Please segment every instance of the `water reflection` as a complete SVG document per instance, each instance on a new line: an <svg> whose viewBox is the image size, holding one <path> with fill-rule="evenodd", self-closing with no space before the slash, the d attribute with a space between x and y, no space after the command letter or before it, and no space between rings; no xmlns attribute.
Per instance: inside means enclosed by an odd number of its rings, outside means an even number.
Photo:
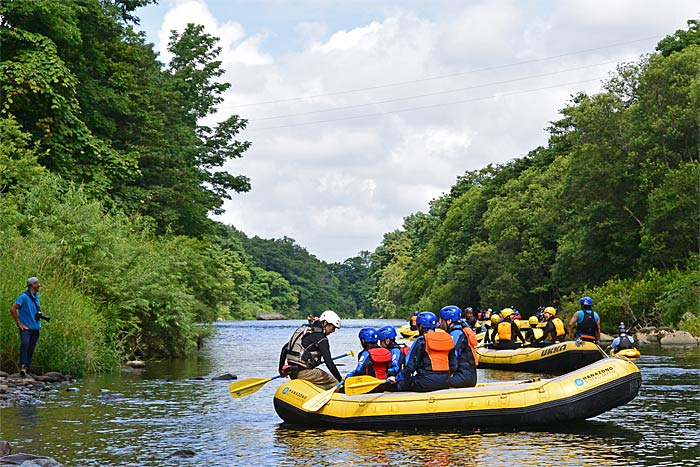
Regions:
<svg viewBox="0 0 700 467"><path fill-rule="evenodd" d="M395 430L360 431L344 430L322 430L302 429L281 425L276 429L275 446L280 450L280 466L296 466L309 465L332 466L497 466L587 465L612 466L627 462L625 455L614 448L614 443L602 443L597 435L584 435L579 432L557 433L542 431L493 432L485 433L455 430L423 430L417 431ZM610 439L616 439L611 433Z"/></svg>

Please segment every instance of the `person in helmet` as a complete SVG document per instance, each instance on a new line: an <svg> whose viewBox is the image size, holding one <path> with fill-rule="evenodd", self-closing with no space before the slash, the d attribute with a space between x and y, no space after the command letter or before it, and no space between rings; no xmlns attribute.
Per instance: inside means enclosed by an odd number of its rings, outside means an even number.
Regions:
<svg viewBox="0 0 700 467"><path fill-rule="evenodd" d="M457 359L457 368L454 372L450 381L450 387L474 387L477 382L477 377L476 368L478 360L474 347L476 344L476 336L466 321L461 319L461 310L455 306L451 305L442 308L440 311L440 327L445 331L453 338L456 357Z"/></svg>
<svg viewBox="0 0 700 467"><path fill-rule="evenodd" d="M331 389L343 378L332 360L328 336L341 326L341 319L333 310L326 310L312 324L305 324L296 329L287 343L282 347L279 360L279 374L295 379L304 379L324 389ZM317 367L324 362L331 374L329 374Z"/></svg>
<svg viewBox="0 0 700 467"><path fill-rule="evenodd" d="M617 353L622 350L634 348L634 338L628 334L625 326L623 322L620 322L618 329L618 336L614 338L612 342L608 348L612 348L613 352Z"/></svg>
<svg viewBox="0 0 700 467"><path fill-rule="evenodd" d="M593 301L591 297L585 296L580 299L581 309L576 312L572 317L569 323L569 339L575 338L600 344L600 319L598 313L592 310ZM574 327L577 329L574 337Z"/></svg>
<svg viewBox="0 0 700 467"><path fill-rule="evenodd" d="M547 343L551 342L554 343L563 342L566 337L566 332L563 321L557 317L557 310L553 307L545 307L542 313L545 320L545 325L543 329L543 333L541 337L537 339L537 343Z"/></svg>
<svg viewBox="0 0 700 467"><path fill-rule="evenodd" d="M515 306L511 306L511 308L513 311L513 320L518 320L522 319L522 316L520 312Z"/></svg>
<svg viewBox="0 0 700 467"><path fill-rule="evenodd" d="M484 343L490 347L497 342L497 329L502 320L501 316L497 313L491 313L489 320L490 324L487 328L484 338Z"/></svg>
<svg viewBox="0 0 700 467"><path fill-rule="evenodd" d="M514 349L519 347L521 343L515 342L518 338L522 343L526 342L517 324L513 321L514 313L511 308L506 308L501 311L503 321L499 323L495 331L498 336L498 343L493 347L500 350L509 349Z"/></svg>
<svg viewBox="0 0 700 467"><path fill-rule="evenodd" d="M473 309L472 307L466 307L465 311L464 312L464 319L469 326L470 329L475 330L476 328L477 322L477 318L474 314Z"/></svg>
<svg viewBox="0 0 700 467"><path fill-rule="evenodd" d="M421 312L417 317L417 324L419 335L415 340L407 357L405 367L395 376L388 377L388 382L394 386L392 390L401 391L427 392L435 390L449 388L451 375L457 368L457 360L452 337L441 330L436 331L438 320L435 314L431 312Z"/></svg>
<svg viewBox="0 0 700 467"><path fill-rule="evenodd" d="M405 344L400 344L396 342L397 333L393 326L384 326L378 330L380 345L390 351L392 355L392 359L390 367L388 370L388 376L394 376L398 374L405 365L405 360L410 348Z"/></svg>
<svg viewBox="0 0 700 467"><path fill-rule="evenodd" d="M527 341L531 344L535 343L542 337L543 333L543 329L537 326L540 325L538 317L534 315L528 318L529 328L525 331L524 336Z"/></svg>
<svg viewBox="0 0 700 467"><path fill-rule="evenodd" d="M415 331L417 330L417 325L416 323L417 317L419 313L418 311L414 311L410 319L410 330Z"/></svg>
<svg viewBox="0 0 700 467"><path fill-rule="evenodd" d="M359 331L358 337L363 348L358 357L358 363L355 369L347 374L344 379L354 376L363 375L369 375L381 379L385 379L389 376L388 371L391 365L392 355L388 349L379 346L379 334L377 329L373 328L364 328ZM372 392L384 392L383 388L379 386Z"/></svg>

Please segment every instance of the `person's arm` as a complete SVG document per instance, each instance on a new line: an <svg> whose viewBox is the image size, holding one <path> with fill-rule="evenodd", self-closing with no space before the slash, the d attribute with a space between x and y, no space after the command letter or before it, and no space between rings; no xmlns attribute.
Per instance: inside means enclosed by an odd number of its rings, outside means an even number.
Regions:
<svg viewBox="0 0 700 467"><path fill-rule="evenodd" d="M317 344L322 356L324 362L326 366L331 373L338 381L342 381L342 376L338 370L332 359L329 342L327 336L325 336L319 340Z"/></svg>
<svg viewBox="0 0 700 467"><path fill-rule="evenodd" d="M451 349L448 354L449 369L450 373L450 374L454 374L455 370L456 372L458 368L458 360L456 356L456 351L455 349Z"/></svg>
<svg viewBox="0 0 700 467"><path fill-rule="evenodd" d="M402 355L401 348L395 347L390 350L392 356L391 365L387 372L387 376L394 376L398 374L401 368L400 366L401 362L401 357Z"/></svg>
<svg viewBox="0 0 700 467"><path fill-rule="evenodd" d="M284 371L283 369L286 362L286 356L288 348L288 343L287 343L282 347L280 355L278 366L278 370L279 374L284 375Z"/></svg>
<svg viewBox="0 0 700 467"><path fill-rule="evenodd" d="M539 339L535 339L535 342L541 342L547 340L547 338L551 333L552 337L552 340L554 340L556 336L555 337L556 333L554 325L551 321L547 321L543 329L543 333L541 337Z"/></svg>
<svg viewBox="0 0 700 467"><path fill-rule="evenodd" d="M10 308L10 312L13 318L20 330L27 330L29 329L24 323L23 324L19 318L18 312L19 308L20 307L18 303L14 303Z"/></svg>
<svg viewBox="0 0 700 467"><path fill-rule="evenodd" d="M601 333L600 326L600 319L598 315L598 319L596 321L596 344L600 345L600 331Z"/></svg>
<svg viewBox="0 0 700 467"><path fill-rule="evenodd" d="M358 356L358 363L355 369L349 372L343 379L358 375L365 374L366 367L368 366L369 357L370 357L368 350L362 350Z"/></svg>
<svg viewBox="0 0 700 467"><path fill-rule="evenodd" d="M525 343L525 340L518 326L515 322L512 322L511 325L512 326L513 342L514 342L519 338L522 343Z"/></svg>
<svg viewBox="0 0 700 467"><path fill-rule="evenodd" d="M414 342L410 349L409 353L406 358L405 367L394 377L392 377L391 383L409 378L417 369L419 360L422 356L425 345L425 342L423 338L417 338Z"/></svg>
<svg viewBox="0 0 700 467"><path fill-rule="evenodd" d="M574 334L574 328L577 322L578 316L578 312L574 313L574 314L569 322L568 339L572 341Z"/></svg>

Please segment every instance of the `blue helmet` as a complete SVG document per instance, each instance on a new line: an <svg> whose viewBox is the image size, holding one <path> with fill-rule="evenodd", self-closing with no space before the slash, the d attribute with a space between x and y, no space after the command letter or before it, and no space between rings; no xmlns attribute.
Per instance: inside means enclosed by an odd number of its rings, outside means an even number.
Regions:
<svg viewBox="0 0 700 467"><path fill-rule="evenodd" d="M430 329L435 329L437 322L437 318L435 314L429 311L425 311L418 314L416 324L425 328Z"/></svg>
<svg viewBox="0 0 700 467"><path fill-rule="evenodd" d="M360 330L358 335L359 339L364 341L367 343L376 343L379 341L379 337L377 329L373 328L364 328Z"/></svg>
<svg viewBox="0 0 700 467"><path fill-rule="evenodd" d="M592 298L587 296L585 296L580 299L580 305L583 306L592 306L593 302Z"/></svg>
<svg viewBox="0 0 700 467"><path fill-rule="evenodd" d="M457 322L461 319L462 313L461 309L456 306L452 305L444 306L440 311L440 317L445 320L449 319L453 322Z"/></svg>
<svg viewBox="0 0 700 467"><path fill-rule="evenodd" d="M379 340L383 341L386 339L394 339L397 337L397 333L393 326L384 326L378 330Z"/></svg>

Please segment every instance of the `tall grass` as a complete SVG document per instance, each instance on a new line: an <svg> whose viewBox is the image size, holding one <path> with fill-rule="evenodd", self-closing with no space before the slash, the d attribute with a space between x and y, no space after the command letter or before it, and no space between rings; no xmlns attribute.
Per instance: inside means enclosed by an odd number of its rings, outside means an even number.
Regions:
<svg viewBox="0 0 700 467"><path fill-rule="evenodd" d="M71 282L70 274L66 273L60 263L41 246L22 238L5 235L0 240L0 308L0 368L9 371L18 371L19 339L18 329L9 311L17 296L25 290L26 278L37 275L42 283L40 292L42 312L52 317L50 322L42 321L42 330L34 355L32 366L33 372L58 371L76 376L115 369L119 363L117 348L110 340L105 321L90 298L83 295Z"/></svg>

